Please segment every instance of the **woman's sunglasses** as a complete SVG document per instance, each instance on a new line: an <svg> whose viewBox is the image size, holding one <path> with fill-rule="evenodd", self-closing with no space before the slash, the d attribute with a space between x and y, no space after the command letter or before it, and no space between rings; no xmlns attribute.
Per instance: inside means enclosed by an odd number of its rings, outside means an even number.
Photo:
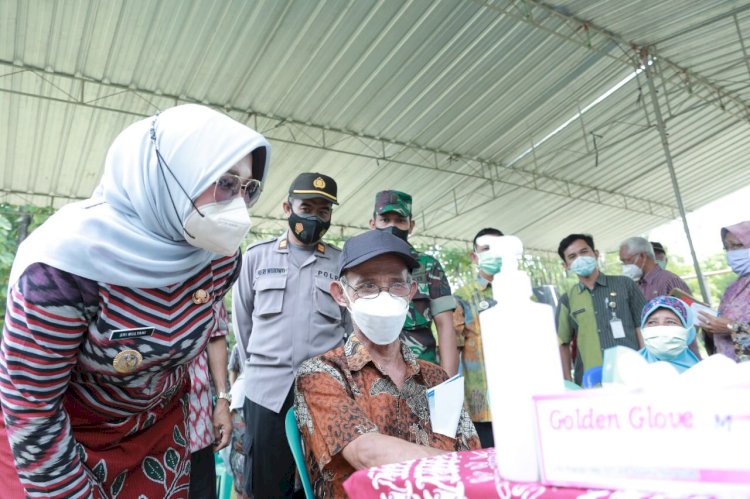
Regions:
<svg viewBox="0 0 750 499"><path fill-rule="evenodd" d="M261 182L256 179L250 179L243 183L243 178L237 175L229 173L224 173L215 183L214 196L215 202L220 203L230 201L242 191L244 201L248 206L252 204L260 194L261 190Z"/></svg>

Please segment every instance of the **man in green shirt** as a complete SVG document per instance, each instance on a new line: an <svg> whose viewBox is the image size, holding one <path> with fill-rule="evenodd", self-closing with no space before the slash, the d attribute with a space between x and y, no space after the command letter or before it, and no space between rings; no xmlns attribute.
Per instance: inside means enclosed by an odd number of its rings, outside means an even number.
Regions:
<svg viewBox="0 0 750 499"><path fill-rule="evenodd" d="M571 234L560 242L558 252L565 268L577 274L579 282L573 286L561 297L557 313L558 336L565 379L571 380L571 361L575 354L575 382L580 384L585 371L593 367L602 366L602 350L616 346L625 346L638 350L644 346L639 327L641 312L647 301L632 279L622 276L609 276L600 271L597 264L599 253L595 248L592 236L585 234ZM570 349L575 339L575 353Z"/></svg>
<svg viewBox="0 0 750 499"><path fill-rule="evenodd" d="M440 365L451 377L458 372L458 353L452 313L457 306L445 273L439 261L431 256L414 250L415 256L420 266L412 271L412 276L418 287L417 292L412 299L402 333L403 340L417 357L434 363L438 362L438 347ZM370 228L387 231L407 241L416 224L412 218L412 197L408 194L393 190L387 190L376 193L373 217L370 221ZM436 328L438 338L437 347L432 331L433 320Z"/></svg>

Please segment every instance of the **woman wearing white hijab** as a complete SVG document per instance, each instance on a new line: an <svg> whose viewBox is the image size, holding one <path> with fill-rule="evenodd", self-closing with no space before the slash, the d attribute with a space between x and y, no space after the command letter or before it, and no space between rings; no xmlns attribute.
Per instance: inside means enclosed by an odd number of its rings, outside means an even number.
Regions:
<svg viewBox="0 0 750 499"><path fill-rule="evenodd" d="M0 481L4 486L2 497L187 497L190 471L187 394L191 386L187 366L202 353L218 326L215 309L237 276L240 264L238 246L251 226L247 210L258 198L269 165L270 146L263 136L228 117L202 106L185 104L129 126L115 140L108 153L102 179L91 199L63 207L21 244L10 277L6 317L0 353Z"/></svg>

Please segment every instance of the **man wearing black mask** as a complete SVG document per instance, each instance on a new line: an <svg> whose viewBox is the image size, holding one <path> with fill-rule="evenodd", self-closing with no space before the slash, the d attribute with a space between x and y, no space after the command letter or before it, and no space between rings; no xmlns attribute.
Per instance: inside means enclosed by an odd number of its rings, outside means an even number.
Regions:
<svg viewBox="0 0 750 499"><path fill-rule="evenodd" d="M412 299L402 332L402 339L418 359L438 363L438 350L440 366L451 376L458 372L458 352L452 314L456 306L446 275L439 261L433 257L424 253L419 253L412 248L420 266L412 271L412 276L418 287L417 292ZM376 193L373 217L370 221L370 228L389 232L408 242L415 225L412 215L412 198L408 193L392 190L387 190ZM432 331L433 320L439 337L437 347Z"/></svg>
<svg viewBox="0 0 750 499"><path fill-rule="evenodd" d="M342 344L348 314L330 295L330 283L338 279L339 249L320 241L330 225L333 205L337 204L337 184L331 177L318 173L302 173L291 183L288 200L283 203L284 214L288 221L288 230L279 237L251 246L244 255L241 274L233 290L233 316L234 332L244 358L245 386L244 415L247 427L243 448L246 453L244 476L246 493L255 498L292 497L294 484L294 462L285 438L284 423L286 413L293 403L293 381L298 367L304 360L323 353Z"/></svg>

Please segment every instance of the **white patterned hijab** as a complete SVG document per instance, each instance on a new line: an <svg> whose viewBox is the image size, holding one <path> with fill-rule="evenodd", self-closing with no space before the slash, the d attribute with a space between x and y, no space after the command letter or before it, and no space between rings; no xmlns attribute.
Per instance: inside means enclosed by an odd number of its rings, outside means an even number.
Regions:
<svg viewBox="0 0 750 499"><path fill-rule="evenodd" d="M254 178L265 181L270 161L270 145L262 135L225 115L204 106L190 104L171 108L154 117L136 122L119 134L108 151L103 176L90 199L65 206L52 216L20 245L9 279L9 286L13 285L29 265L40 262L85 278L116 285L143 288L154 288L183 282L219 255L190 245L184 238L182 224L193 209L192 201L245 156L252 153ZM157 160L157 148L164 162Z"/></svg>

